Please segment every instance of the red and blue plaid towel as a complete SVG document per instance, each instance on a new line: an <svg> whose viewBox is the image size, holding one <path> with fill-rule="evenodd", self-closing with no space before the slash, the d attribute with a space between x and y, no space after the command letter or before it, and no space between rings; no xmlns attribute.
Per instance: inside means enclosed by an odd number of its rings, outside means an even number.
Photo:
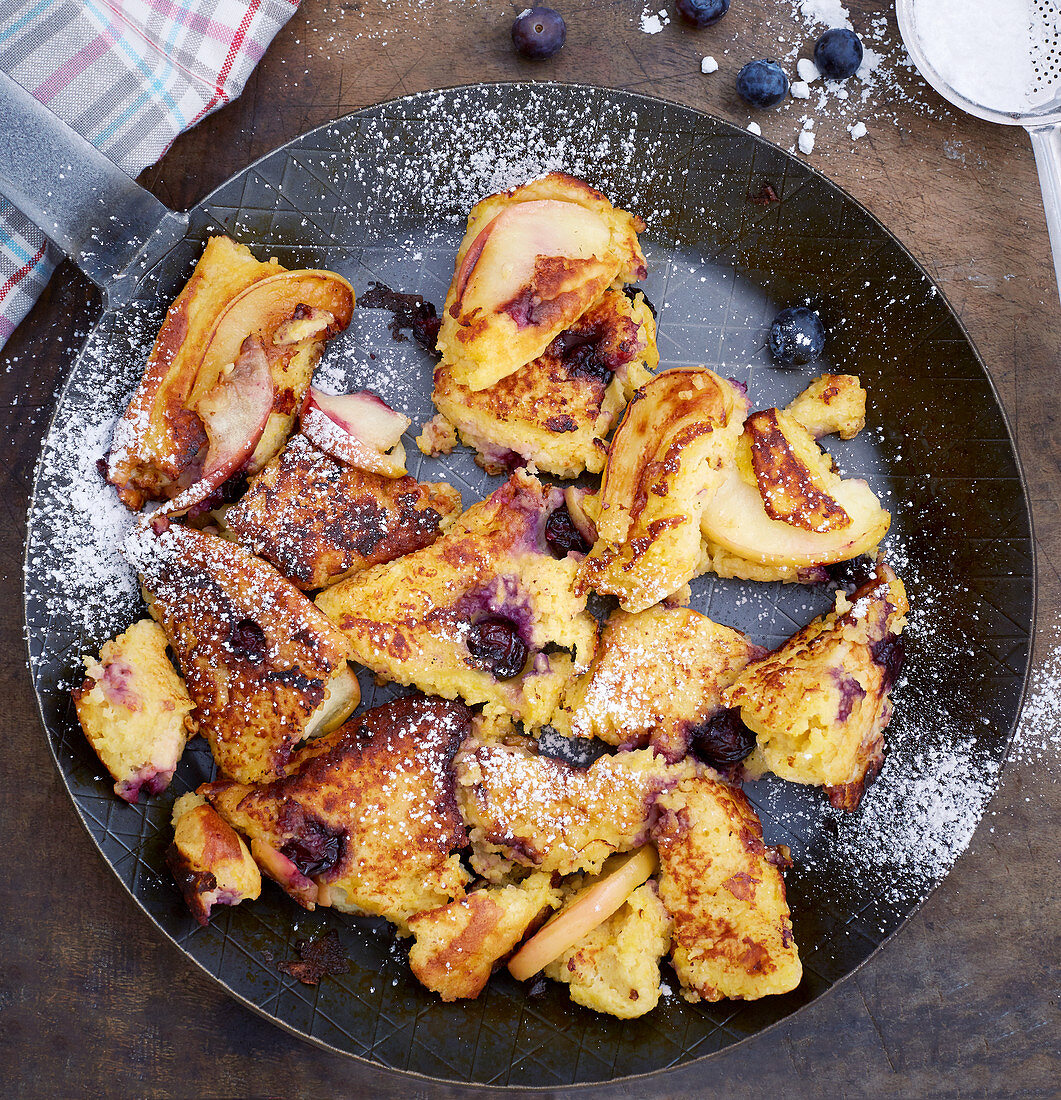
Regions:
<svg viewBox="0 0 1061 1100"><path fill-rule="evenodd" d="M179 134L238 95L271 40L297 8L296 0L0 0L0 66L132 177L160 158ZM46 241L42 233L0 196L0 348L38 297L61 256Z"/></svg>

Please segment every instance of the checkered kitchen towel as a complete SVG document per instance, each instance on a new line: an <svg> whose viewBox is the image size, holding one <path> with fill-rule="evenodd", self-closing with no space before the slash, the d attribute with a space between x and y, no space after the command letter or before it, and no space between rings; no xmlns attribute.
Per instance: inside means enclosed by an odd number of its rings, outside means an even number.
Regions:
<svg viewBox="0 0 1061 1100"><path fill-rule="evenodd" d="M296 0L0 0L0 66L132 177L160 158L179 134L238 95L271 40L297 8ZM45 241L43 234L0 196L0 348L42 291L61 255Z"/></svg>

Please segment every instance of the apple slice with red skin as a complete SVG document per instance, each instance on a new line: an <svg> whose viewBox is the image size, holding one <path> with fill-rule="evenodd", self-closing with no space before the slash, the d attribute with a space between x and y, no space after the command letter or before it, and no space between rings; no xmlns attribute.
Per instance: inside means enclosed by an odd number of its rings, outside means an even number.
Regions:
<svg viewBox="0 0 1061 1100"><path fill-rule="evenodd" d="M307 392L300 416L302 433L321 451L350 466L392 478L406 475L406 454L399 438L412 422L409 418L393 410L375 394L365 391L344 395L328 395L311 386Z"/></svg>
<svg viewBox="0 0 1061 1100"><path fill-rule="evenodd" d="M553 917L509 960L508 970L519 981L528 979L581 940L618 910L631 894L653 874L658 866L658 855L650 844L626 855L612 858L618 865L606 871L585 887L558 913Z"/></svg>
<svg viewBox="0 0 1061 1100"><path fill-rule="evenodd" d="M261 870L279 884L286 892L307 909L313 909L318 901L318 886L313 880L302 874L291 860L271 845L259 838L252 838L250 845L251 854Z"/></svg>
<svg viewBox="0 0 1061 1100"><path fill-rule="evenodd" d="M272 374L266 353L258 336L249 336L244 340L234 365L222 372L215 386L201 398L195 410L204 424L208 440L207 452L200 478L192 485L177 495L163 510L170 516L180 515L207 499L231 476L239 470L253 452L264 431L273 407L274 389Z"/></svg>

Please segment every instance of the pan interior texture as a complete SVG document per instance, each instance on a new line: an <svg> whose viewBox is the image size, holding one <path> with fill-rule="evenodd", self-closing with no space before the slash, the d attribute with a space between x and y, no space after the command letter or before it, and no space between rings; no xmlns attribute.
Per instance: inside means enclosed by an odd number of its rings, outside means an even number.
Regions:
<svg viewBox="0 0 1061 1100"><path fill-rule="evenodd" d="M46 443L29 520L26 609L32 671L50 744L78 812L110 866L160 930L232 994L299 1036L385 1066L451 1081L552 1087L646 1073L712 1054L773 1024L818 997L860 965L922 902L965 847L996 785L1024 688L1033 610L1033 563L1029 513L1015 453L990 378L947 303L909 254L858 204L806 165L729 124L659 100L575 86L503 85L427 93L372 107L316 130L261 159L193 210L190 236L149 275L133 308L104 315L75 366ZM401 944L381 922L301 910L270 885L258 902L218 911L205 929L190 918L163 864L173 800L213 774L208 752L195 741L168 792L132 807L118 801L78 728L67 690L80 676L80 657L143 614L136 583L119 553L130 519L95 472L168 303L188 276L207 234L222 231L291 267L330 267L350 280L359 295L375 280L442 304L468 208L479 198L557 168L582 177L646 220L647 296L659 309L661 367L700 363L747 384L752 408L785 404L823 369L858 374L870 396L868 429L854 442L829 441L840 470L865 476L894 516L886 555L908 587L912 611L885 768L854 815L831 810L820 791L769 779L747 786L770 843L788 844L795 861L786 883L805 975L796 992L759 1001L691 1005L673 993L640 1020L620 1021L575 1006L558 983L519 984L500 972L477 1001L444 1004L411 977ZM496 487L465 451L426 460L411 441L430 414L431 360L414 342L393 342L382 311L357 309L350 330L330 347L316 379L327 390L370 388L414 420L406 444L414 477L454 482L469 504ZM701 579L693 583L693 607L774 647L832 604L828 589ZM774 368L764 345L770 319L782 307L810 301L831 332L825 362L793 372ZM350 962L349 972L307 987L276 969L302 942L335 928ZM365 707L390 694L363 678Z"/></svg>

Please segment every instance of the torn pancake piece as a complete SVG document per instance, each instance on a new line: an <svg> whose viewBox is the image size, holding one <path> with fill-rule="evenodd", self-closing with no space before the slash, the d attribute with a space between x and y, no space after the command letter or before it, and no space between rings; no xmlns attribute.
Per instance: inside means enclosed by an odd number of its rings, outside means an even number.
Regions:
<svg viewBox="0 0 1061 1100"><path fill-rule="evenodd" d="M803 972L796 947L780 867L789 863L786 851L764 845L761 824L743 792L720 781L704 767L659 797L660 818L652 833L660 856L659 896L674 921L672 961L687 1000L753 999L789 991L798 985Z"/></svg>
<svg viewBox="0 0 1061 1100"><path fill-rule="evenodd" d="M416 940L409 953L410 966L416 977L445 1001L477 997L486 985L495 964L507 956L542 914L560 905L560 890L552 887L552 875L536 873L517 883L474 890L459 899L408 918L408 927Z"/></svg>
<svg viewBox="0 0 1061 1100"><path fill-rule="evenodd" d="M462 441L479 452L476 460L487 472L499 474L520 458L557 477L574 478L584 471L597 472L603 468L606 451L605 439L633 393L648 381L658 362L654 318L641 293L631 298L617 290L606 290L602 298L550 343L542 355L485 389L474 391L456 381L451 367L444 365L435 370L433 400L438 411L459 430Z"/></svg>
<svg viewBox="0 0 1061 1100"><path fill-rule="evenodd" d="M545 977L568 984L571 1000L596 1011L624 1018L636 1018L654 1010L661 996L660 961L671 946L671 918L658 896L654 882L650 880L634 890L620 908L573 946L544 968ZM577 891L582 884L577 875L564 886Z"/></svg>
<svg viewBox="0 0 1061 1100"><path fill-rule="evenodd" d="M612 206L605 196L571 176L558 172L480 201L470 212L466 233L457 253L454 277L446 297L437 346L455 381L474 390L484 389L542 355L551 342L597 302L610 285L643 279L648 270L636 235L645 227L639 218Z"/></svg>
<svg viewBox="0 0 1061 1100"><path fill-rule="evenodd" d="M226 821L251 840L251 850L260 867L304 907L332 906L343 911L383 916L403 929L409 917L461 897L470 878L455 853L468 842L455 797L452 758L469 729L469 712L462 704L413 694L371 709L301 749L291 760L287 777L257 786L222 781L204 785L200 790Z"/></svg>
<svg viewBox="0 0 1061 1100"><path fill-rule="evenodd" d="M214 905L234 905L260 897L262 877L244 841L199 794L187 793L177 800L173 808L174 838L166 853L166 861L190 911L200 925L206 925Z"/></svg>
<svg viewBox="0 0 1061 1100"><path fill-rule="evenodd" d="M195 732L194 704L168 656L166 635L156 623L147 618L131 625L124 633L102 645L98 660L84 656L85 678L72 694L76 712L85 735L114 780L115 794L135 805L141 791L156 795L168 787L189 736Z"/></svg>
<svg viewBox="0 0 1061 1100"><path fill-rule="evenodd" d="M487 499L472 506L431 546L367 570L320 593L316 604L348 637L352 658L385 678L432 693L500 710L534 729L549 721L570 671L587 667L596 640L596 620L586 612L586 597L572 592L577 565L576 555L555 556L546 538L546 525L551 514L563 506L563 492L545 486L526 472L518 471Z"/></svg>
<svg viewBox="0 0 1061 1100"><path fill-rule="evenodd" d="M346 639L310 601L272 567L238 545L194 529L162 520L140 524L126 545L126 555L139 574L149 610L166 634L196 707L193 714L223 774L243 782L256 782L282 775L298 742L322 728L340 724L358 702L357 682L348 665Z"/></svg>
<svg viewBox="0 0 1061 1100"><path fill-rule="evenodd" d="M769 771L789 781L825 787L832 806L852 812L884 762L884 732L892 713L890 693L902 662L901 635L909 608L903 584L887 564L879 564L875 576L848 597L838 590L834 611L816 619L777 650L750 664L723 694L727 706L739 707L743 722L757 735L757 748L745 765L754 773Z"/></svg>
<svg viewBox="0 0 1061 1100"><path fill-rule="evenodd" d="M679 591L698 572L701 562L701 518L732 460L747 409L746 397L738 385L706 369L673 368L658 375L634 395L612 439L593 518L599 537L580 572L579 588L617 596L624 611L641 611Z"/></svg>
<svg viewBox="0 0 1061 1100"><path fill-rule="evenodd" d="M460 492L445 483L420 483L411 477L393 478L353 467L322 453L302 434L294 436L281 453L256 477L244 497L224 514L224 523L242 545L271 563L300 590L315 590L337 582L377 564L387 562L431 544L450 525L460 510Z"/></svg>
<svg viewBox="0 0 1061 1100"><path fill-rule="evenodd" d="M721 691L730 685L748 661L765 653L740 632L719 624L694 610L658 605L633 614L619 610L612 614L604 627L590 670L572 684L550 724L568 736L595 737L626 750L647 744L673 762L685 756L697 726L721 713Z"/></svg>
<svg viewBox="0 0 1061 1100"><path fill-rule="evenodd" d="M669 766L649 749L602 756L585 770L534 751L531 739L509 739L503 742L464 745L455 760L459 801L472 841L472 865L483 877L496 879L506 872L510 863L563 875L581 871L596 873L612 853L629 851L643 844L655 819L655 803L660 793L676 784L691 765Z"/></svg>

